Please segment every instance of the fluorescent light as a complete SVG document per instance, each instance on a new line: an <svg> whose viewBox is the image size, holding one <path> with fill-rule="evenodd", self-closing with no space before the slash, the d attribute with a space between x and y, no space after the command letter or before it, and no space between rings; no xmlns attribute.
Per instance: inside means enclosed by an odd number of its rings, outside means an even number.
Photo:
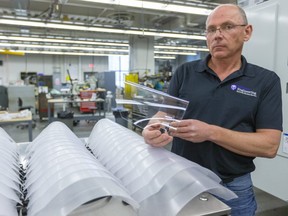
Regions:
<svg viewBox="0 0 288 216"><path fill-rule="evenodd" d="M59 39L49 38L28 37L17 36L0 36L0 39L5 40L13 40L29 41L42 42L59 43L63 43L82 44L96 45L111 46L120 46L127 47L130 45L127 43L118 43L106 42L92 41L74 40Z"/></svg>
<svg viewBox="0 0 288 216"><path fill-rule="evenodd" d="M95 27L82 25L62 24L66 22L64 22L60 24L58 23L38 22L18 20L4 19L0 19L0 24L7 25L29 26L33 27L42 28L54 28L59 29L74 30L83 31L102 32L120 34L138 35L145 36L165 37L176 38L190 39L199 40L206 40L206 36L197 35L193 35L185 33L183 33L183 34L170 31L171 32L165 31L167 32L158 32L157 30L145 29L140 29L136 30L130 29L118 29L99 27Z"/></svg>
<svg viewBox="0 0 288 216"><path fill-rule="evenodd" d="M197 7L186 6L175 4L155 2L150 1L134 0L113 0L115 1L107 0L81 0L84 1L89 2L100 3L118 6L125 6L138 8L145 9L157 10L169 12L175 12L188 14L209 15L211 11L211 10L203 8Z"/></svg>
<svg viewBox="0 0 288 216"><path fill-rule="evenodd" d="M129 50L128 49L124 49L106 48L98 48L84 47L66 46L55 46L49 45L31 44L22 44L0 43L0 46L4 46L7 47L11 46L33 48L37 48L54 49L58 49L75 50L92 51L100 51L117 52L129 52Z"/></svg>
<svg viewBox="0 0 288 216"><path fill-rule="evenodd" d="M177 55L198 55L196 53L192 52L182 52L168 51L154 51L154 54L162 54Z"/></svg>
<svg viewBox="0 0 288 216"><path fill-rule="evenodd" d="M173 46L169 46L159 45L155 45L154 48L159 49L168 49L172 50L170 49L181 50L187 50L202 51L209 51L209 49L207 48L193 47L189 47Z"/></svg>
<svg viewBox="0 0 288 216"><path fill-rule="evenodd" d="M11 49L14 47L16 47L38 49L71 50L74 50L86 52L114 52L123 54L124 53L129 53L128 44L125 44L124 49L117 48L101 47L74 46L66 45L68 46L62 45L57 45L37 44L15 43L0 43L1 48L2 47L7 47ZM208 49L207 48L195 47L180 47L172 46L156 45L153 47L160 50L154 50L155 55L156 54L177 55L196 55L196 53L194 52L189 52L190 50L195 51L195 50L202 51L208 51ZM17 40L37 42L39 41L36 39L40 39L39 43L40 42L46 41L53 42L71 42L74 40L62 40L54 39L50 40L49 38L32 38L24 37L0 36L0 42L1 40ZM165 51L160 49L166 49ZM179 52L177 50L183 50ZM116 43L112 43L113 45ZM90 55L90 53L87 54Z"/></svg>
<svg viewBox="0 0 288 216"><path fill-rule="evenodd" d="M42 51L26 50L18 50L16 51L30 54L43 54L60 55L69 55L86 56L128 56L124 54L112 54L108 53L110 54L94 53L85 53L77 52L79 53L73 52L64 52L48 51Z"/></svg>
<svg viewBox="0 0 288 216"><path fill-rule="evenodd" d="M8 36L0 35L0 41L3 40L19 41L38 42L61 43L65 43L87 45L97 45L108 46L125 47L129 47L129 44L126 42L121 43L111 42L92 41L86 40L61 39L49 38L44 38L32 36L31 37L25 36ZM173 50L194 51L205 51L209 52L208 48L201 47L181 46L160 45L155 45L154 48L157 49ZM71 47L64 47L59 45L59 47L57 44L57 47L46 47L49 48L54 48L73 49L86 49L83 47L77 47L73 46L73 48ZM92 48L90 47L86 50L91 50L95 49L96 50L101 48ZM14 46L23 46L18 44ZM113 51L113 50L107 50L109 51ZM45 46L43 45L41 44L41 46ZM122 50L118 50L116 51L120 51ZM126 52L126 50L123 51Z"/></svg>
<svg viewBox="0 0 288 216"><path fill-rule="evenodd" d="M176 57L174 56L154 56L155 59L176 59Z"/></svg>

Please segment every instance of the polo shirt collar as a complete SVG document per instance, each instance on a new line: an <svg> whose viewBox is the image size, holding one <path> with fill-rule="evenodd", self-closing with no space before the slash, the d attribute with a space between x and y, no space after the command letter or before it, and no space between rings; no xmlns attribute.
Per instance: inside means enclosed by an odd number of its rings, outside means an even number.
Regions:
<svg viewBox="0 0 288 216"><path fill-rule="evenodd" d="M250 77L254 77L256 76L255 72L251 70L247 70L248 66L248 64L246 59L242 54L241 58L242 64L240 69L236 72L238 77L239 76L244 75ZM210 60L211 56L211 54L208 54L205 58L200 61L200 65L199 63L198 66L195 70L198 72L209 72L207 71L211 70L208 66L208 61Z"/></svg>

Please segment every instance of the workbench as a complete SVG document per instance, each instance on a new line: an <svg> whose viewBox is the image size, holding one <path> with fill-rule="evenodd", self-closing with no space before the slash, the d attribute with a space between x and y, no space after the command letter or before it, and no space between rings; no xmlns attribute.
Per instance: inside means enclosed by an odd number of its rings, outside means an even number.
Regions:
<svg viewBox="0 0 288 216"><path fill-rule="evenodd" d="M82 115L73 116L73 120L77 121L80 120L88 120L86 121L96 120L96 121L106 117L105 104L105 100L101 98L93 99L83 99L85 100L79 99L72 99L74 100L68 99L58 98L56 99L48 99L48 122L50 123L57 118L53 116L51 116L51 110L52 104L63 104L63 111L67 110L66 109L66 105L70 103L75 103L92 102L96 103L96 107L104 107L104 110L98 109L97 108L95 112L95 107L91 107L91 115L84 114Z"/></svg>
<svg viewBox="0 0 288 216"><path fill-rule="evenodd" d="M0 125L17 124L23 123L27 123L28 125L28 138L31 143L32 139L32 113L30 112L28 112L28 116L22 117L16 117L21 113L19 112L15 112L11 113L3 111L2 112L1 110L0 115L7 115L11 117L6 119L0 118Z"/></svg>

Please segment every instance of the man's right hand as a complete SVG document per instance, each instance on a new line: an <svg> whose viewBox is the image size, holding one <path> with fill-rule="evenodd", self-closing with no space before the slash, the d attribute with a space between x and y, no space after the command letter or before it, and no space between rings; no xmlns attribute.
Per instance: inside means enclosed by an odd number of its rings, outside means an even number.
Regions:
<svg viewBox="0 0 288 216"><path fill-rule="evenodd" d="M168 132L161 133L160 128L164 127L159 123L160 124L155 124L151 125L147 125L142 132L142 136L143 136L146 143L149 144L154 147L162 147L170 143L173 139L173 137L168 134Z"/></svg>

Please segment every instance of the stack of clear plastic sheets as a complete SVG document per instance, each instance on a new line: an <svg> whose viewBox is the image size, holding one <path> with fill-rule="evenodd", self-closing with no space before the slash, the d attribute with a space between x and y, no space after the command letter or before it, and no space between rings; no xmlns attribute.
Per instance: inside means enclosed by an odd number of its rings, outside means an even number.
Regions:
<svg viewBox="0 0 288 216"><path fill-rule="evenodd" d="M16 207L25 202L27 210L27 216L90 216L95 215L108 216L112 215L125 216L175 216L194 198L205 191L225 199L235 198L236 195L219 184L220 180L214 173L174 154L163 148L155 148L145 144L143 138L134 132L107 119L102 119L96 123L90 135L86 140L80 139L64 124L60 122L53 122L40 133L33 141L27 144L25 157L19 166L19 158L22 153L18 153L17 145L4 131L0 129L0 152L2 156L0 160L0 214L9 216L20 215ZM21 181L19 169L24 163L25 181Z"/></svg>
<svg viewBox="0 0 288 216"><path fill-rule="evenodd" d="M95 125L88 140L89 147L97 158L101 164L103 164L107 170L111 171L116 178L120 180L122 185L127 189L129 193L139 204L138 215L141 216L173 216L177 215L186 204L198 195L204 192L208 192L224 199L231 199L236 197L235 194L219 184L220 180L213 172L174 154L163 148L155 148L146 144L141 136L124 127L121 126L107 119L103 119Z"/></svg>
<svg viewBox="0 0 288 216"><path fill-rule="evenodd" d="M19 160L17 148L17 145L5 131L0 127L0 152L1 156L0 159L0 215L7 216L14 216L18 215L16 207L17 203L21 203L20 198L22 194L20 190L21 180L19 174Z"/></svg>
<svg viewBox="0 0 288 216"><path fill-rule="evenodd" d="M89 216L89 214L94 215L109 215L109 212L116 209L122 215L135 215L136 209L138 209L138 205L131 197L118 179L113 176L87 149L84 144L65 124L58 122L54 122L44 129L41 133L27 148L26 156L28 161L28 165L26 175L25 189L27 189L28 211L29 216L46 216L82 215ZM98 211L89 212L89 209L95 209L99 207Z"/></svg>

